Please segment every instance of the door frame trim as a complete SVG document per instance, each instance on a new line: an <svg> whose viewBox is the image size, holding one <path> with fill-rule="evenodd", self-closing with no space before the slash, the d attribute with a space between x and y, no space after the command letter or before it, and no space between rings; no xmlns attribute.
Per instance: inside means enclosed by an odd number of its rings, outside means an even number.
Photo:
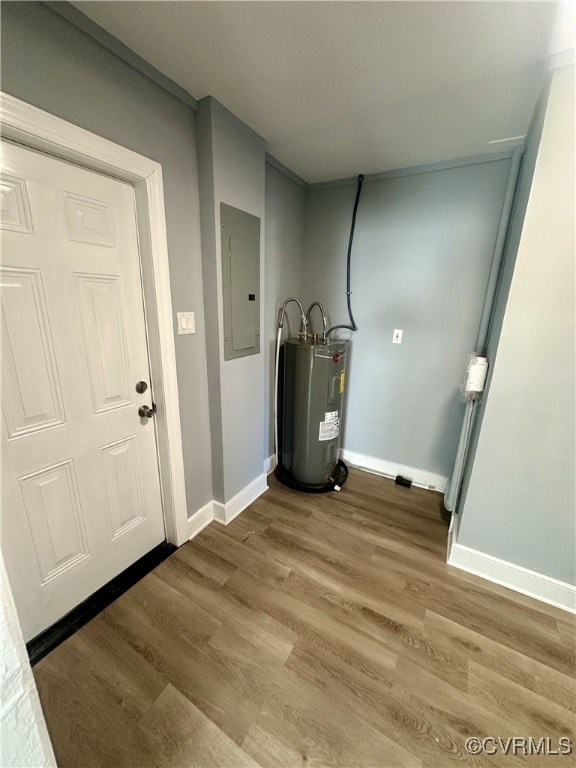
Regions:
<svg viewBox="0 0 576 768"><path fill-rule="evenodd" d="M129 183L134 187L135 193L140 258L153 391L158 410L155 416L162 502L167 541L178 546L189 539L184 469L171 297L162 172L161 164L0 91L0 136Z"/></svg>

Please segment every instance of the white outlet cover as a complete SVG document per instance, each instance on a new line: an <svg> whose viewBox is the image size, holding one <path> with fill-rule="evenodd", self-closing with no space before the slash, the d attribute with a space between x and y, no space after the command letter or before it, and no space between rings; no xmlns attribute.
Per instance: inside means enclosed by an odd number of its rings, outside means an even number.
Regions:
<svg viewBox="0 0 576 768"><path fill-rule="evenodd" d="M394 329L392 342L395 344L401 344L402 342L403 329Z"/></svg>
<svg viewBox="0 0 576 768"><path fill-rule="evenodd" d="M194 312L177 312L177 321L178 335L195 334L195 319Z"/></svg>

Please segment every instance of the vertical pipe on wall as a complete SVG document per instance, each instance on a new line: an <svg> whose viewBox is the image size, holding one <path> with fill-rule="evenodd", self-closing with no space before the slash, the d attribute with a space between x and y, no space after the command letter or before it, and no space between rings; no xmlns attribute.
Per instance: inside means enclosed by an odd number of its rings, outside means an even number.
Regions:
<svg viewBox="0 0 576 768"><path fill-rule="evenodd" d="M523 148L519 147L514 150L512 158L494 247L493 254L475 347L476 354L485 356L491 320L501 272L501 268L519 174ZM447 510L451 512L457 511L460 492L472 432L477 411L478 400L469 400L466 404L462 427L453 470L444 495L444 504Z"/></svg>
<svg viewBox="0 0 576 768"><path fill-rule="evenodd" d="M475 400L470 400L466 402L462 427L457 450L453 471L448 481L444 497L444 506L449 512L453 512L457 511L458 496L460 491L464 470L472 429L474 413Z"/></svg>
<svg viewBox="0 0 576 768"><path fill-rule="evenodd" d="M486 347L495 298L497 292L505 246L517 184L522 156L522 147L517 147L514 151L511 162L502 208L501 216L496 237L491 265L482 312L475 348L476 355L484 356L486 352Z"/></svg>

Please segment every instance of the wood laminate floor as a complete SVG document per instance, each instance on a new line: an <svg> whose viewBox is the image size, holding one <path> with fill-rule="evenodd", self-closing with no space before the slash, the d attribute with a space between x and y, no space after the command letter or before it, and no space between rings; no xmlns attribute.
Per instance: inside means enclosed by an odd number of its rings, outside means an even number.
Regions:
<svg viewBox="0 0 576 768"><path fill-rule="evenodd" d="M444 564L447 534L439 494L396 486L392 481L353 470L341 494L299 495L270 479L271 489L226 528L213 523L37 665L34 671L59 766L171 766L205 768L324 766L536 766L573 764L573 758L560 756L469 755L464 747L467 737L550 737L553 746L561 736L575 736L575 624L566 613L450 568Z"/></svg>

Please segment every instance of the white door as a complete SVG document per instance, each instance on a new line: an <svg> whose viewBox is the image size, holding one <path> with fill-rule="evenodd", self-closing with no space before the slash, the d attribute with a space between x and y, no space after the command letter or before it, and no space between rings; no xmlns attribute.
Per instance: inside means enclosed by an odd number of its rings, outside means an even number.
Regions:
<svg viewBox="0 0 576 768"><path fill-rule="evenodd" d="M152 403L150 388L140 395L135 388L138 381L150 382L133 190L130 185L29 149L3 141L0 195L2 249L0 271L1 318L2 488L2 547L25 639L34 637L165 538L157 460L154 418L140 418L138 408Z"/></svg>

